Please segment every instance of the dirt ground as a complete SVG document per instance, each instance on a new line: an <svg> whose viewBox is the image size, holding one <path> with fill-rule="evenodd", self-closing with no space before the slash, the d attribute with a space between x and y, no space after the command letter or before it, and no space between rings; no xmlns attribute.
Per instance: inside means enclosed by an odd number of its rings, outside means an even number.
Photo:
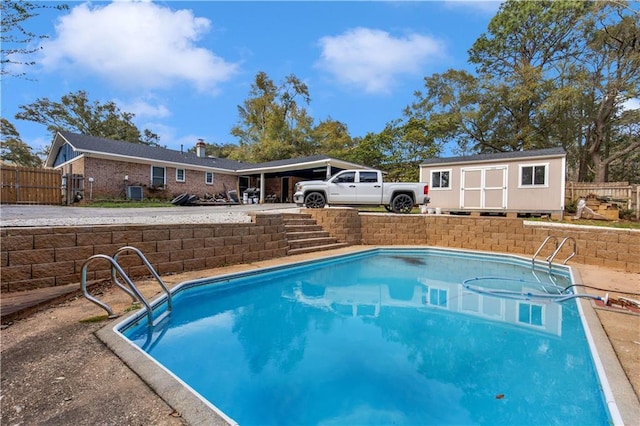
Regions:
<svg viewBox="0 0 640 426"><path fill-rule="evenodd" d="M94 317L104 315L104 311L77 295L64 302L14 322L0 332L1 356L1 425L183 425L187 422L160 398L93 334L109 321L86 322ZM632 384L636 394L640 396L640 316L613 310L597 310L598 315L628 378ZM640 291L640 274L631 274L580 265L579 270L584 283L596 283L607 288L636 292ZM162 277L170 287L184 281L272 265L273 261ZM102 285L92 291L109 304L118 312L124 312L132 301L120 290L109 285ZM138 285L146 296L158 294L158 285L153 281L138 281ZM302 260L302 257L288 257L285 262Z"/></svg>

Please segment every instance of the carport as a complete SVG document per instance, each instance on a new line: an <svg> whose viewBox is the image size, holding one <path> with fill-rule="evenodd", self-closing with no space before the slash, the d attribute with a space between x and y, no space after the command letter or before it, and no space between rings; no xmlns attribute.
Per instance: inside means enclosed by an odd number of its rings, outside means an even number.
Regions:
<svg viewBox="0 0 640 426"><path fill-rule="evenodd" d="M351 169L361 169L366 167L361 165L333 158L323 155L316 155L307 157L281 160L249 165L245 168L238 169L240 196L249 188L259 188L259 202L292 202L295 184L300 181L309 180L323 180L342 170Z"/></svg>

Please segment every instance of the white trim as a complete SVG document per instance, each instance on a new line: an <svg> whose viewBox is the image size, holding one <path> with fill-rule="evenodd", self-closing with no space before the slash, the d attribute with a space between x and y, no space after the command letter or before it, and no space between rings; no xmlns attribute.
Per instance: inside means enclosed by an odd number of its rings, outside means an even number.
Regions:
<svg viewBox="0 0 640 426"><path fill-rule="evenodd" d="M486 207L486 190L502 190L502 206L498 207L503 210L507 209L508 203L508 182L509 168L508 164L496 164L498 165L461 168L460 171L460 191L459 204L461 209L499 209L496 207ZM502 171L502 187L487 187L486 182L486 172L490 170L497 170ZM480 206L469 206L465 204L465 191L479 191L480 198L479 201ZM480 181L478 186L469 187L466 183L466 172L480 171Z"/></svg>
<svg viewBox="0 0 640 426"><path fill-rule="evenodd" d="M204 178L206 186L207 185L213 185L215 180L215 176L214 172L209 171L205 171ZM211 176L211 180L209 181L208 177L209 175Z"/></svg>
<svg viewBox="0 0 640 426"><path fill-rule="evenodd" d="M176 182L186 182L186 170L183 168L177 168L175 169L176 173L175 178ZM179 179L178 174L179 171L182 171L182 179Z"/></svg>
<svg viewBox="0 0 640 426"><path fill-rule="evenodd" d="M549 177L550 163L549 162L545 163L533 163L519 164L518 175L518 188L524 189L545 188L549 188ZM522 172L523 168L527 167L532 167L532 178L535 183L535 167L539 167L544 165L545 169L544 177L545 181L543 185L533 183L529 185L522 185Z"/></svg>
<svg viewBox="0 0 640 426"><path fill-rule="evenodd" d="M445 168L443 169L434 169L430 171L429 176L429 189L432 190L439 191L452 190L452 168L447 169ZM433 173L439 173L441 174L445 172L448 173L449 177L448 182L448 187L435 187L434 182ZM440 181L442 180L440 176Z"/></svg>
<svg viewBox="0 0 640 426"><path fill-rule="evenodd" d="M167 175L166 167L152 164L150 166L150 184L151 186L155 186L153 182L154 182L154 175L153 170L154 168L158 168L163 170L163 181L162 186L166 187Z"/></svg>

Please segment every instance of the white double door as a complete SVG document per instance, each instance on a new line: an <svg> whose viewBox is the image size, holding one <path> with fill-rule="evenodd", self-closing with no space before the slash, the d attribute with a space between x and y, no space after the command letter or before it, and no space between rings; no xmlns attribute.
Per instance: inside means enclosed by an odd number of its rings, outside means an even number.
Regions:
<svg viewBox="0 0 640 426"><path fill-rule="evenodd" d="M460 207L467 209L507 209L507 165L478 168L465 168L461 169L461 182Z"/></svg>

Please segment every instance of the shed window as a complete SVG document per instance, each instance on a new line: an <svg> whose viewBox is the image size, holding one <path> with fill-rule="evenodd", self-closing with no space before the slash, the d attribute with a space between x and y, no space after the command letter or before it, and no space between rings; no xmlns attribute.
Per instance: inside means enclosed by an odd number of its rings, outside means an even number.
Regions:
<svg viewBox="0 0 640 426"><path fill-rule="evenodd" d="M438 171L431 171L431 188L450 189L450 176L451 170L442 170Z"/></svg>
<svg viewBox="0 0 640 426"><path fill-rule="evenodd" d="M176 169L176 181L179 182L185 182L185 170L183 169Z"/></svg>
<svg viewBox="0 0 640 426"><path fill-rule="evenodd" d="M541 305L526 303L518 303L518 321L521 323L528 324L536 326L544 326L544 307Z"/></svg>
<svg viewBox="0 0 640 426"><path fill-rule="evenodd" d="M521 166L520 170L521 178L520 180L521 186L547 186L547 164L541 165L535 165Z"/></svg>
<svg viewBox="0 0 640 426"><path fill-rule="evenodd" d="M214 182L214 173L212 172L205 172L205 183L209 185L212 185Z"/></svg>
<svg viewBox="0 0 640 426"><path fill-rule="evenodd" d="M166 177L165 168L163 167L152 166L151 171L151 185L154 187L161 187L165 186L166 182L165 177Z"/></svg>

